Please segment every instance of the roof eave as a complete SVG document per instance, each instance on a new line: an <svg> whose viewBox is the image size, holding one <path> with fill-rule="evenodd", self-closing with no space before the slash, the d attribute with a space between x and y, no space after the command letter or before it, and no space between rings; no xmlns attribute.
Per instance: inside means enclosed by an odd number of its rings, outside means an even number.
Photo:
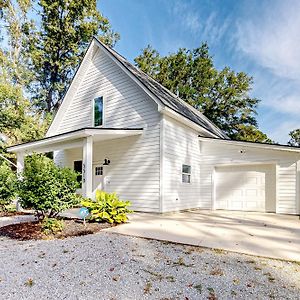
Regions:
<svg viewBox="0 0 300 300"><path fill-rule="evenodd" d="M215 134L203 127L190 120L184 116L183 116L171 109L165 106L164 109L160 110L160 112L171 117L184 124L194 129L199 132L203 132L203 133L208 135L211 137L218 139L220 138L219 136Z"/></svg>
<svg viewBox="0 0 300 300"><path fill-rule="evenodd" d="M199 140L215 143L231 144L232 145L245 146L255 148L284 151L291 152L295 152L300 154L300 147L295 147L287 145L282 145L263 143L255 142L243 141L229 140L217 138L206 137L198 136Z"/></svg>
<svg viewBox="0 0 300 300"><path fill-rule="evenodd" d="M34 151L34 149L40 149L44 147L48 147L55 144L63 143L67 143L81 139L90 136L103 135L107 134L111 135L115 134L119 136L124 136L124 137L142 133L144 128L92 128L86 127L88 128L83 128L64 133L44 138L39 140L24 143L8 147L7 150L8 152L17 153L19 152Z"/></svg>

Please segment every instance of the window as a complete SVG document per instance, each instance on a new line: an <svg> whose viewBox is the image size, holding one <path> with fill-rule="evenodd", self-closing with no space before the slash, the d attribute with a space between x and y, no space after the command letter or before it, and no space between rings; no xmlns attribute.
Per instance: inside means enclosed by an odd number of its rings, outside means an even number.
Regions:
<svg viewBox="0 0 300 300"><path fill-rule="evenodd" d="M182 182L185 183L191 183L191 166L183 164L182 167Z"/></svg>
<svg viewBox="0 0 300 300"><path fill-rule="evenodd" d="M94 125L95 127L103 125L103 97L98 97L94 99Z"/></svg>
<svg viewBox="0 0 300 300"><path fill-rule="evenodd" d="M77 173L81 173L77 176L77 180L79 183L82 182L82 161L74 161L74 171L79 172Z"/></svg>
<svg viewBox="0 0 300 300"><path fill-rule="evenodd" d="M99 166L95 167L95 173L96 177L98 175L103 175L103 167L102 166Z"/></svg>

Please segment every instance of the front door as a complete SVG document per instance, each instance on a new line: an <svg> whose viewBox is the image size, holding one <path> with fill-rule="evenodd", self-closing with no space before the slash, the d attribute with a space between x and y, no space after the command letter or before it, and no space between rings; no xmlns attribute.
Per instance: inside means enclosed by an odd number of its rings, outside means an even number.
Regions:
<svg viewBox="0 0 300 300"><path fill-rule="evenodd" d="M98 164L94 164L93 167L93 194L95 197L96 190L104 190L104 181L103 166Z"/></svg>

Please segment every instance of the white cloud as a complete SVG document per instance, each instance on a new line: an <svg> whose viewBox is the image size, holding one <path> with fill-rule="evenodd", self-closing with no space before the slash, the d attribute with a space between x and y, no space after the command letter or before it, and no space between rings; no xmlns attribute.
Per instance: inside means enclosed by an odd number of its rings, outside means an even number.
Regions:
<svg viewBox="0 0 300 300"><path fill-rule="evenodd" d="M285 144L288 142L289 138L288 133L289 135L289 132L295 129L300 128L300 121L284 121L282 122L274 122L274 123L273 127L268 129L265 131L270 138L277 142L282 143L280 144Z"/></svg>
<svg viewBox="0 0 300 300"><path fill-rule="evenodd" d="M172 8L171 13L177 17L180 21L181 25L192 32L193 33L198 33L201 28L200 16L199 15L194 9L193 11L192 3L184 2L181 0L176 0L175 2L174 0L174 5Z"/></svg>
<svg viewBox="0 0 300 300"><path fill-rule="evenodd" d="M171 7L170 12L175 18L175 20L178 20L183 29L188 31L195 36L199 36L200 39L204 41L204 40L209 41L209 45L212 46L219 42L225 33L229 25L229 18L225 19L220 20L216 11L212 11L208 15L207 10L203 5L202 10L199 10L199 2L176 0Z"/></svg>
<svg viewBox="0 0 300 300"><path fill-rule="evenodd" d="M203 26L203 30L202 35L205 40L209 41L209 45L213 46L217 44L221 39L224 35L229 26L230 22L229 18L223 19L221 24L219 21L219 18L216 12L212 12L208 17Z"/></svg>
<svg viewBox="0 0 300 300"><path fill-rule="evenodd" d="M290 115L293 119L294 117L299 118L300 110L300 82L296 80L284 79L271 74L264 69L258 68L254 73L254 93L257 98L262 99L261 105L271 108L275 112L285 113Z"/></svg>
<svg viewBox="0 0 300 300"><path fill-rule="evenodd" d="M300 128L300 121L299 117L300 111L300 1L294 0L288 0L282 1L278 0L263 6L252 7L237 20L237 31L235 35L235 41L237 44L237 50L243 54L245 62L250 59L255 64L251 67L255 82L254 89L254 94L262 100L261 104L264 108L264 115L260 116L262 128L271 138L282 143L288 142L288 133L295 128ZM251 2L245 2L251 7Z"/></svg>
<svg viewBox="0 0 300 300"><path fill-rule="evenodd" d="M238 47L246 54L256 61L260 65L269 69L276 75L282 77L300 81L300 1L275 1L267 7L261 7L262 11L254 16L243 16L243 20L237 21L237 37Z"/></svg>

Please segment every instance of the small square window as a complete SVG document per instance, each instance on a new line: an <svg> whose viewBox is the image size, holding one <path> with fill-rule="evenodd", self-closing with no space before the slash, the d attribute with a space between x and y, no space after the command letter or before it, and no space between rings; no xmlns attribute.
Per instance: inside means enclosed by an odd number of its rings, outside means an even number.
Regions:
<svg viewBox="0 0 300 300"><path fill-rule="evenodd" d="M101 166L97 166L99 167L95 167L95 175L98 176L103 175L103 167Z"/></svg>
<svg viewBox="0 0 300 300"><path fill-rule="evenodd" d="M188 165L183 164L182 167L182 183L191 183L191 167L192 166Z"/></svg>

